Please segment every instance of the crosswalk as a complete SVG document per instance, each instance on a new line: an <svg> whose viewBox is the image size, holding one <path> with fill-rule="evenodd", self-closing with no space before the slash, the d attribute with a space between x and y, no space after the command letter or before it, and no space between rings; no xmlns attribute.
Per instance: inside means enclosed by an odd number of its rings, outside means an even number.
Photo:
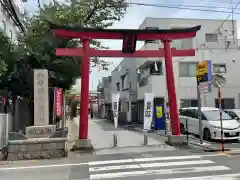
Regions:
<svg viewBox="0 0 240 180"><path fill-rule="evenodd" d="M208 159L203 156L199 155L191 155L189 156L178 156L160 157L142 158L124 159L104 161L93 161L88 163L89 167L90 178L91 180L100 179L125 179L135 177L144 177L144 179L152 179L152 177L160 177L153 180L161 180L165 179L170 180L221 180L231 180L237 177L240 177L240 174L231 174L231 168L223 165L218 165L213 161Z"/></svg>

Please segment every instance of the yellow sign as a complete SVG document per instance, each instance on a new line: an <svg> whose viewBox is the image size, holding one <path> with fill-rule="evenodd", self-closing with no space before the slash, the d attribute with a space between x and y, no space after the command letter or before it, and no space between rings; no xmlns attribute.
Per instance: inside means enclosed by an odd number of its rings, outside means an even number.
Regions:
<svg viewBox="0 0 240 180"><path fill-rule="evenodd" d="M156 109L156 117L158 118L162 118L163 114L163 111L162 106L157 106Z"/></svg>
<svg viewBox="0 0 240 180"><path fill-rule="evenodd" d="M208 65L207 61L203 61L199 63L196 65L196 76L201 76L208 73Z"/></svg>

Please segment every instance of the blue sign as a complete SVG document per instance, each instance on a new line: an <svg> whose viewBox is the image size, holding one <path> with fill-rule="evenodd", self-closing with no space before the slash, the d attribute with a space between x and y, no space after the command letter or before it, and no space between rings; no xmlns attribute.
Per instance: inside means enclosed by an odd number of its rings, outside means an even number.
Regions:
<svg viewBox="0 0 240 180"><path fill-rule="evenodd" d="M166 126L165 125L165 116L164 105L162 104L160 105L155 105L154 107L154 111L155 127L153 128L160 130L165 130Z"/></svg>

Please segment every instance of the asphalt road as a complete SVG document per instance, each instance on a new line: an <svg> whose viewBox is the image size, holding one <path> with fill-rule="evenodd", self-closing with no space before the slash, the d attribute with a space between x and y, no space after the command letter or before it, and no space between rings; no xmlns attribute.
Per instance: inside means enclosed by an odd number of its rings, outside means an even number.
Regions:
<svg viewBox="0 0 240 180"><path fill-rule="evenodd" d="M0 180L43 180L41 179L50 180L91 180L95 179L114 180L161 180L165 179L172 180L233 180L240 179L239 164L240 156L233 156L226 154L220 154L212 153L214 154L193 153L185 150L174 150L172 151L164 151L144 153L133 153L109 155L78 156L78 154L72 154L69 158L56 160L26 161L22 161L7 163L6 164L2 162L0 166Z"/></svg>

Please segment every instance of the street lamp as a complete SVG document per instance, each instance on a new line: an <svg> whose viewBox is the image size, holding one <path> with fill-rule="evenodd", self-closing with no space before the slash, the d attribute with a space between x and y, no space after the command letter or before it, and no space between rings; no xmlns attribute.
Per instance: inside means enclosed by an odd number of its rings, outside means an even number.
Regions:
<svg viewBox="0 0 240 180"><path fill-rule="evenodd" d="M220 112L220 117L221 133L221 147L223 153L224 151L224 147L223 134L223 130L222 115L222 110L221 95L221 87L225 86L226 82L226 78L221 74L216 74L212 76L212 83L214 87L218 88L218 100Z"/></svg>

